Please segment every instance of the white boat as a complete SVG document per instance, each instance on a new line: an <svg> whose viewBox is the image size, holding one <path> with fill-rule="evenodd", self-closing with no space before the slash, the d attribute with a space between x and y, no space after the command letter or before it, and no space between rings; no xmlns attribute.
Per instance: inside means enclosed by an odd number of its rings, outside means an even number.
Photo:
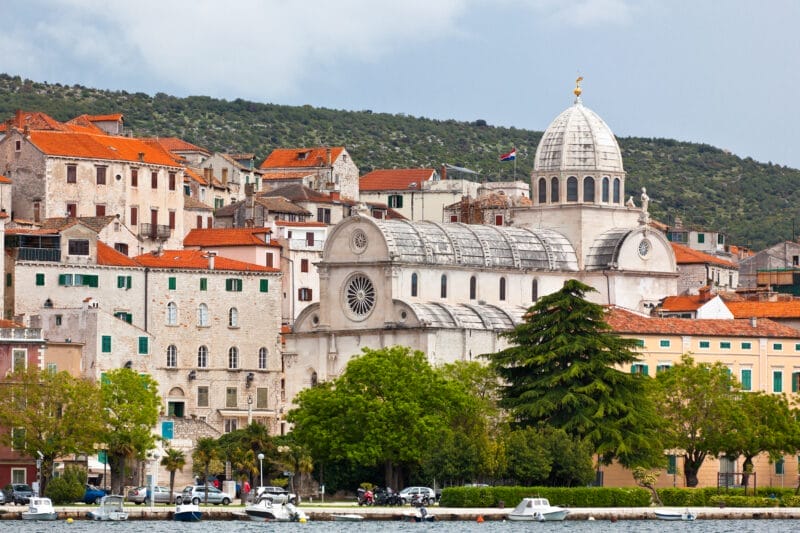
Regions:
<svg viewBox="0 0 800 533"><path fill-rule="evenodd" d="M688 509L684 510L684 511L668 509L662 509L654 511L657 518L662 520L677 521L692 521L696 519L696 515Z"/></svg>
<svg viewBox="0 0 800 533"><path fill-rule="evenodd" d="M349 513L345 514L332 514L331 517L333 521L339 521L356 522L364 520L364 516L359 514L352 514Z"/></svg>
<svg viewBox="0 0 800 533"><path fill-rule="evenodd" d="M547 498L525 498L516 506L512 512L508 514L508 519L512 521L563 521L569 513L569 510L556 506L551 506Z"/></svg>
<svg viewBox="0 0 800 533"><path fill-rule="evenodd" d="M256 503L250 504L245 507L245 512L250 519L256 521L304 522L308 521L305 513L290 503L278 504L273 504L271 497L266 494L260 496Z"/></svg>
<svg viewBox="0 0 800 533"><path fill-rule="evenodd" d="M28 510L21 513L22 520L57 520L57 514L53 507L50 499L42 497L32 497L29 501Z"/></svg>
<svg viewBox="0 0 800 533"><path fill-rule="evenodd" d="M199 505L190 503L182 503L176 505L176 509L173 518L175 521L192 522L200 521L202 518L202 512Z"/></svg>
<svg viewBox="0 0 800 533"><path fill-rule="evenodd" d="M120 495L108 495L101 498L101 501L97 510L89 513L89 517L94 520L105 521L124 521L128 519L128 514L124 509L123 503L124 501L124 497Z"/></svg>

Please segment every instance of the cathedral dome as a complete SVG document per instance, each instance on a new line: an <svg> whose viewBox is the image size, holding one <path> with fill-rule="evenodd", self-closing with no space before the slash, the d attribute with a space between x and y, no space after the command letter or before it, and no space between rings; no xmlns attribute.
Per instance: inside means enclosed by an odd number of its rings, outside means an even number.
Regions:
<svg viewBox="0 0 800 533"><path fill-rule="evenodd" d="M613 133L603 120L595 113L583 105L578 95L574 105L562 112L549 126L544 133L537 148L534 163L534 171L588 171L623 172L623 164L619 146Z"/></svg>

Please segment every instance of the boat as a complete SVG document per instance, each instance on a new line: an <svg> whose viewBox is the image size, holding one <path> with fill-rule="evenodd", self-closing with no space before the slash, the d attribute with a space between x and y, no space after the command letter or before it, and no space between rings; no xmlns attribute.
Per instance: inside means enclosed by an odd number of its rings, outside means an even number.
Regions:
<svg viewBox="0 0 800 533"><path fill-rule="evenodd" d="M57 520L57 514L52 505L50 498L38 497L30 497L28 510L21 513L22 520Z"/></svg>
<svg viewBox="0 0 800 533"><path fill-rule="evenodd" d="M349 514L332 514L330 518L334 521L356 522L364 520L364 516L359 514L347 513Z"/></svg>
<svg viewBox="0 0 800 533"><path fill-rule="evenodd" d="M307 515L289 502L278 505L273 503L272 498L267 494L263 494L256 502L245 507L245 513L251 520L258 521L302 522L307 522Z"/></svg>
<svg viewBox="0 0 800 533"><path fill-rule="evenodd" d="M196 522L201 520L202 516L202 512L199 505L191 503L182 503L176 505L176 509L173 518L175 521L190 522Z"/></svg>
<svg viewBox="0 0 800 533"><path fill-rule="evenodd" d="M693 521L696 519L696 515L687 508L686 510L682 511L679 510L665 509L656 510L655 512L656 518L663 520L676 521Z"/></svg>
<svg viewBox="0 0 800 533"><path fill-rule="evenodd" d="M420 506L415 513L405 515L406 520L412 522L436 522L436 517L428 513L427 509L423 506Z"/></svg>
<svg viewBox="0 0 800 533"><path fill-rule="evenodd" d="M124 497L120 495L108 495L103 497L102 496L98 509L89 513L88 515L92 520L107 521L124 521L128 519L128 514L124 509L123 503L124 501Z"/></svg>
<svg viewBox="0 0 800 533"><path fill-rule="evenodd" d="M570 510L555 506L551 506L547 498L537 498L525 498L516 506L512 512L508 514L508 519L512 521L564 521Z"/></svg>

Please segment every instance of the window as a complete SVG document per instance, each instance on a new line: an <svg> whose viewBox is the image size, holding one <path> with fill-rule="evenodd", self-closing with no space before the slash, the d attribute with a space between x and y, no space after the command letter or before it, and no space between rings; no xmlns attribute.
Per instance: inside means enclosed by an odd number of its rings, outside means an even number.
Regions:
<svg viewBox="0 0 800 533"><path fill-rule="evenodd" d="M555 203L559 202L559 182L558 178L554 177L551 180L551 203Z"/></svg>
<svg viewBox="0 0 800 533"><path fill-rule="evenodd" d="M721 342L720 343L720 349L730 349L731 347L731 343L727 341L723 341Z"/></svg>
<svg viewBox="0 0 800 533"><path fill-rule="evenodd" d="M447 276L443 274L441 277L440 284L440 297L442 298L446 298L447 296Z"/></svg>
<svg viewBox="0 0 800 533"><path fill-rule="evenodd" d="M264 370L262 369L267 369L267 362L268 352L265 347L260 347L258 354L258 368Z"/></svg>
<svg viewBox="0 0 800 533"><path fill-rule="evenodd" d="M794 371L791 376L791 384L792 392L797 393L800 389L800 371Z"/></svg>
<svg viewBox="0 0 800 533"><path fill-rule="evenodd" d="M311 301L312 299L312 289L310 288L302 288L298 289L298 300L301 301Z"/></svg>
<svg viewBox="0 0 800 533"><path fill-rule="evenodd" d="M538 301L538 280L533 278L532 282L531 295L531 301L534 302Z"/></svg>
<svg viewBox="0 0 800 533"><path fill-rule="evenodd" d="M705 235L702 233L698 233L697 236L697 240L698 244L703 244L705 241Z"/></svg>
<svg viewBox="0 0 800 533"><path fill-rule="evenodd" d="M471 300L475 300L477 296L477 281L475 276L471 276L470 280L469 289L469 299Z"/></svg>
<svg viewBox="0 0 800 533"><path fill-rule="evenodd" d="M174 210L170 210L169 212L168 210L168 223L170 230L174 230L176 226L176 213Z"/></svg>
<svg viewBox="0 0 800 533"><path fill-rule="evenodd" d="M233 387L227 387L226 392L226 407L233 408L237 407L237 388Z"/></svg>
<svg viewBox="0 0 800 533"><path fill-rule="evenodd" d="M775 474L778 475L782 475L785 473L784 470L785 461L783 458L779 458L774 464L775 464Z"/></svg>
<svg viewBox="0 0 800 533"><path fill-rule="evenodd" d="M207 291L208 282L207 278L200 278L199 283L199 290L202 291Z"/></svg>
<svg viewBox="0 0 800 533"><path fill-rule="evenodd" d="M671 341L662 339L659 342L660 347L665 348L669 348L671 344Z"/></svg>
<svg viewBox="0 0 800 533"><path fill-rule="evenodd" d="M201 215L198 215L196 218L196 228L201 229L203 226L203 219Z"/></svg>
<svg viewBox="0 0 800 533"><path fill-rule="evenodd" d="M301 272L306 273L309 271L309 263L308 259L301 259Z"/></svg>
<svg viewBox="0 0 800 533"><path fill-rule="evenodd" d="M118 288L129 289L132 287L132 277L130 276L117 276L117 286Z"/></svg>
<svg viewBox="0 0 800 533"><path fill-rule="evenodd" d="M741 370L741 384L742 390L747 391L752 390L752 369L747 368Z"/></svg>
<svg viewBox="0 0 800 533"><path fill-rule="evenodd" d="M26 431L25 428L16 427L12 428L11 435L11 450L23 450L25 446Z"/></svg>
<svg viewBox="0 0 800 533"><path fill-rule="evenodd" d="M667 475L677 475L677 454L670 454L668 456Z"/></svg>
<svg viewBox="0 0 800 533"><path fill-rule="evenodd" d="M206 304L202 303L198 306L198 326L205 327L209 325L208 308Z"/></svg>
<svg viewBox="0 0 800 533"><path fill-rule="evenodd" d="M36 281L35 282L36 286L44 286L45 284L45 274L43 273L36 273L35 279Z"/></svg>
<svg viewBox="0 0 800 533"><path fill-rule="evenodd" d="M176 189L176 173L174 172L169 172L168 177L168 190L173 191L177 190Z"/></svg>
<svg viewBox="0 0 800 533"><path fill-rule="evenodd" d="M403 195L388 195L388 206L391 208L403 208Z"/></svg>
<svg viewBox="0 0 800 533"><path fill-rule="evenodd" d="M238 310L234 307L230 307L228 315L228 327L239 327L238 320Z"/></svg>
<svg viewBox="0 0 800 533"><path fill-rule="evenodd" d="M153 189L157 189L158 187L158 173L156 172L151 172L151 188Z"/></svg>
<svg viewBox="0 0 800 533"><path fill-rule="evenodd" d="M574 176L570 176L567 180L567 202L578 202L578 179Z"/></svg>
<svg viewBox="0 0 800 533"><path fill-rule="evenodd" d="M773 370L773 392L778 393L782 393L782 384L783 374L782 370Z"/></svg>
<svg viewBox="0 0 800 533"><path fill-rule="evenodd" d="M268 400L268 388L264 387L260 387L262 388L257 388L256 393L256 409L267 409L269 405Z"/></svg>
<svg viewBox="0 0 800 533"><path fill-rule="evenodd" d="M238 423L237 419L233 418L226 418L224 421L224 431L225 433L229 433L237 430L238 428Z"/></svg>
<svg viewBox="0 0 800 533"><path fill-rule="evenodd" d="M166 366L169 368L173 368L177 367L177 347L174 345L170 345L167 347L166 360Z"/></svg>
<svg viewBox="0 0 800 533"><path fill-rule="evenodd" d="M77 214L77 205L74 203L67 203L66 207L66 211L67 217L72 218L76 218Z"/></svg>
<svg viewBox="0 0 800 533"><path fill-rule="evenodd" d="M273 267L274 265L273 258L273 254L268 252L265 254L266 259L265 263L267 267Z"/></svg>
<svg viewBox="0 0 800 533"><path fill-rule="evenodd" d="M166 321L167 325L177 325L177 304L174 302L169 302L167 305Z"/></svg>
<svg viewBox="0 0 800 533"><path fill-rule="evenodd" d="M168 289L171 290L176 290L176 277L169 277L168 280Z"/></svg>
<svg viewBox="0 0 800 533"><path fill-rule="evenodd" d="M502 276L499 281L499 300L503 302L506 298L506 279Z"/></svg>
<svg viewBox="0 0 800 533"><path fill-rule="evenodd" d="M68 244L68 255L80 255L89 256L89 239L69 239Z"/></svg>
<svg viewBox="0 0 800 533"><path fill-rule="evenodd" d="M22 141L20 140L16 140L15 143L15 151L17 152L21 152Z"/></svg>
<svg viewBox="0 0 800 533"><path fill-rule="evenodd" d="M119 319L124 321L130 324L132 323L132 314L124 311L119 311L114 313L114 316Z"/></svg>
<svg viewBox="0 0 800 533"><path fill-rule="evenodd" d="M24 349L13 349L12 353L13 361L13 371L19 371L27 369L27 351Z"/></svg>
<svg viewBox="0 0 800 533"><path fill-rule="evenodd" d="M656 368L656 373L658 374L662 372L667 371L671 367L671 363L659 363Z"/></svg>
<svg viewBox="0 0 800 533"><path fill-rule="evenodd" d="M227 278L226 281L226 291L231 292L242 292L242 280L238 278Z"/></svg>
<svg viewBox="0 0 800 533"><path fill-rule="evenodd" d="M138 339L138 353L141 355L145 355L149 353L148 350L148 344L149 338L145 336L140 336Z"/></svg>
<svg viewBox="0 0 800 533"><path fill-rule="evenodd" d="M504 219L503 215L495 215L495 225L500 226L502 226L504 223Z"/></svg>
<svg viewBox="0 0 800 533"><path fill-rule="evenodd" d="M197 389L197 407L209 407L209 390L207 386L199 386Z"/></svg>
<svg viewBox="0 0 800 533"><path fill-rule="evenodd" d="M749 342L742 342L741 345L741 349L744 350L749 350L752 348L752 344Z"/></svg>
<svg viewBox="0 0 800 533"><path fill-rule="evenodd" d="M636 363L638 364L633 364L631 368L631 373L641 375L648 376L648 366L644 364L642 364Z"/></svg>
<svg viewBox="0 0 800 533"><path fill-rule="evenodd" d="M7 273L6 276L6 285L7 287L11 287L13 284L13 276L11 273Z"/></svg>
<svg viewBox="0 0 800 533"><path fill-rule="evenodd" d="M106 215L106 206L101 204L99 204L95 206L95 216L101 217Z"/></svg>
<svg viewBox="0 0 800 533"><path fill-rule="evenodd" d="M634 346L638 348L644 348L645 346L645 341L642 339L635 339L635 341Z"/></svg>
<svg viewBox="0 0 800 533"><path fill-rule="evenodd" d="M208 368L208 348L203 345L198 348L197 368Z"/></svg>
<svg viewBox="0 0 800 533"><path fill-rule="evenodd" d="M131 187L138 187L138 169L131 169Z"/></svg>
<svg viewBox="0 0 800 533"><path fill-rule="evenodd" d="M595 203L595 182L594 177L588 176L584 178L583 188L584 186L583 197L583 201L587 203Z"/></svg>
<svg viewBox="0 0 800 533"><path fill-rule="evenodd" d="M77 166L74 164L68 164L67 167L67 183L76 183L77 179Z"/></svg>
<svg viewBox="0 0 800 533"><path fill-rule="evenodd" d="M609 202L609 197L610 190L609 192L610 183L608 177L603 177L602 182L601 200L604 204Z"/></svg>
<svg viewBox="0 0 800 533"><path fill-rule="evenodd" d="M269 280L267 279L263 279L259 280L259 288L260 292L268 292L269 290Z"/></svg>
<svg viewBox="0 0 800 533"><path fill-rule="evenodd" d="M57 326L61 326L62 324L63 319L63 315L58 314L56 315L55 316L55 325Z"/></svg>
<svg viewBox="0 0 800 533"><path fill-rule="evenodd" d="M418 274L416 273L412 273L411 280L411 296L413 297L417 297L418 295Z"/></svg>
<svg viewBox="0 0 800 533"><path fill-rule="evenodd" d="M101 349L102 353L110 353L111 351L111 336L104 335L101 339Z"/></svg>
<svg viewBox="0 0 800 533"><path fill-rule="evenodd" d="M26 473L27 473L25 468L11 468L11 483L27 483Z"/></svg>
<svg viewBox="0 0 800 533"><path fill-rule="evenodd" d="M317 221L322 223L331 224L331 210L328 208L317 208Z"/></svg>
<svg viewBox="0 0 800 533"><path fill-rule="evenodd" d="M96 185L106 185L106 178L107 166L97 166L96 169Z"/></svg>
<svg viewBox="0 0 800 533"><path fill-rule="evenodd" d="M47 363L47 369L48 373L52 374L56 374L58 371L57 363Z"/></svg>
<svg viewBox="0 0 800 533"><path fill-rule="evenodd" d="M710 341L700 341L699 344L699 348L703 349L707 349L710 348Z"/></svg>
<svg viewBox="0 0 800 533"><path fill-rule="evenodd" d="M774 351L782 351L782 343L773 343L773 347L772 345Z"/></svg>
<svg viewBox="0 0 800 533"><path fill-rule="evenodd" d="M541 204L545 204L547 201L547 182L546 178L540 178L538 182L538 202Z"/></svg>
<svg viewBox="0 0 800 533"><path fill-rule="evenodd" d="M130 222L131 226L135 226L134 227L138 225L138 208L136 207L131 207L130 210Z"/></svg>
<svg viewBox="0 0 800 533"><path fill-rule="evenodd" d="M613 203L620 203L620 180L619 178L615 178L613 184Z"/></svg>
<svg viewBox="0 0 800 533"><path fill-rule="evenodd" d="M238 369L239 365L239 352L237 347L230 347L228 353L228 369Z"/></svg>

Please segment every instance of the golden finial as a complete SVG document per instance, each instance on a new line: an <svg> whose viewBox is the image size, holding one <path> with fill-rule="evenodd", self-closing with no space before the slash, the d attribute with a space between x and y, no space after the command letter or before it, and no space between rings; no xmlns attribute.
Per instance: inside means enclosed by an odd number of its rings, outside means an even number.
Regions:
<svg viewBox="0 0 800 533"><path fill-rule="evenodd" d="M576 97L580 97L582 90L580 86L580 84L583 80L583 76L579 76L576 80L576 86L573 92L574 93Z"/></svg>

